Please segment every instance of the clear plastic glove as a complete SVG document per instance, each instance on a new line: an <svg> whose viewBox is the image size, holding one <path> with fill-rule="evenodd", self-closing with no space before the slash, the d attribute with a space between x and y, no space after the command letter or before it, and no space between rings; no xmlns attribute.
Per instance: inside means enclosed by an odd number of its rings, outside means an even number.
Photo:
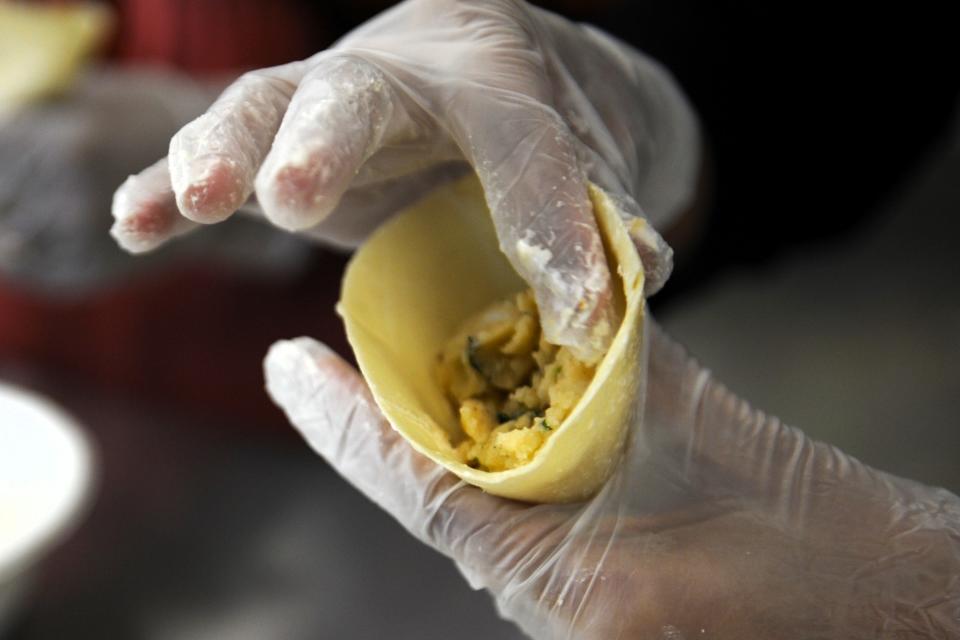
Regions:
<svg viewBox="0 0 960 640"><path fill-rule="evenodd" d="M126 183L116 195L114 236L131 251L148 250L191 226L175 215L173 196L183 217L198 223L215 223L233 214L254 194L267 219L281 228L309 232L334 244L354 246L391 213L470 165L480 177L504 253L535 292L550 341L569 346L585 361L602 354L610 335L597 330L611 314L609 275L585 186L588 178L615 196L628 216L646 215L655 228L663 228L688 205L700 164L699 134L692 111L672 79L659 65L608 35L514 0L408 0L358 28L329 49L301 62L247 73L225 91L207 113L185 127L170 141L168 186L162 163ZM636 222L632 227L646 267L649 292L656 290L671 272L671 251L650 226Z"/></svg>
<svg viewBox="0 0 960 640"><path fill-rule="evenodd" d="M616 473L589 503L569 505L528 505L494 497L464 483L413 450L383 419L359 374L322 345L307 338L276 343L264 362L268 391L310 443L341 474L421 540L452 558L475 588L488 588L501 612L534 638L731 638L797 639L960 638L960 499L953 494L879 472L749 406L731 394L651 321L648 325L647 382L627 449Z"/></svg>

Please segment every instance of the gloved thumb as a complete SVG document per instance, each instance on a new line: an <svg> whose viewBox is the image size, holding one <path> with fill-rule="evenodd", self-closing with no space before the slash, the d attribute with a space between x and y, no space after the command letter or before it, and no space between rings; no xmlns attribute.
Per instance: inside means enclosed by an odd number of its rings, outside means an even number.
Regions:
<svg viewBox="0 0 960 640"><path fill-rule="evenodd" d="M375 503L389 513L418 538L456 560L475 586L487 586L497 577L483 573L490 567L497 566L496 557L499 541L510 539L501 535L501 525L516 521L515 514L528 508L522 504L496 498L466 484L413 449L389 424L377 407L366 384L357 372L326 346L310 338L302 337L275 343L267 354L264 364L267 391L314 450L327 460L336 471Z"/></svg>

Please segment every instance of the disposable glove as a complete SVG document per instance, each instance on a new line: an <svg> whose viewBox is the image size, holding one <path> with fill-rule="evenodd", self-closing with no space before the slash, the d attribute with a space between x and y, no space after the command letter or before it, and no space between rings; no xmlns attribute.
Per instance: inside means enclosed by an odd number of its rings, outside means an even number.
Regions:
<svg viewBox="0 0 960 640"><path fill-rule="evenodd" d="M192 227L177 216L173 198L182 217L201 224L221 221L243 206L254 193L267 220L285 229L304 231L339 245L355 246L392 212L470 166L480 176L504 254L534 290L549 340L570 347L584 360L596 360L611 336L599 329L612 319L608 272L587 193L588 178L612 194L630 218L646 215L653 227L663 229L689 204L700 163L699 135L692 111L672 79L658 64L607 35L515 0L408 0L356 29L331 48L303 61L246 74L225 91L207 113L183 128L171 141L168 161L170 186L162 163L126 183L116 195L114 236L132 251L146 250ZM671 251L650 225L635 221L631 226L645 263L650 293L662 285L671 269Z"/></svg>
<svg viewBox="0 0 960 640"><path fill-rule="evenodd" d="M628 445L616 473L593 499L580 505L529 505L497 498L465 484L412 449L384 420L359 374L322 345L306 337L275 344L264 361L268 392L309 442L337 471L422 541L454 559L473 587L489 589L501 614L535 638L728 638L798 639L960 638L960 499L953 494L879 472L753 408L730 393L651 321L647 324L646 391L639 396Z"/></svg>

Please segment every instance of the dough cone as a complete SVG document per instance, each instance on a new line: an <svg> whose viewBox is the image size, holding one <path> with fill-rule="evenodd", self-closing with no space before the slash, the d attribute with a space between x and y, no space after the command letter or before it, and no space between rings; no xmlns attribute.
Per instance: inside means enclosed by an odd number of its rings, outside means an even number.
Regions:
<svg viewBox="0 0 960 640"><path fill-rule="evenodd" d="M504 471L487 472L472 468L457 460L449 441L459 438L459 420L434 375L434 363L443 345L465 319L495 301L502 300L526 287L499 249L493 225L479 184L473 176L439 189L384 224L357 252L347 268L338 307L358 362L376 400L389 422L414 448L469 483L498 496L531 502L566 502L586 499L599 489L616 466L624 444L643 371L639 365L644 309L642 265L616 205L599 189L592 186L590 194L612 272L615 302L622 320L611 345L579 403L528 464Z"/></svg>

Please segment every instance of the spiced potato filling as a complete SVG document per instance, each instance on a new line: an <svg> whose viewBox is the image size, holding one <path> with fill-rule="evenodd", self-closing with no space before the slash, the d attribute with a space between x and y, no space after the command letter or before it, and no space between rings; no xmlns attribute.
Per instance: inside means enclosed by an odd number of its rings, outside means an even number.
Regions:
<svg viewBox="0 0 960 640"><path fill-rule="evenodd" d="M436 370L440 384L458 412L463 438L452 443L461 462L485 471L501 471L517 467L529 462L544 443L572 411L594 376L594 368L580 361L565 347L559 347L546 341L540 326L538 312L532 291L526 290L507 300L493 304L468 320L447 343L439 355Z"/></svg>

